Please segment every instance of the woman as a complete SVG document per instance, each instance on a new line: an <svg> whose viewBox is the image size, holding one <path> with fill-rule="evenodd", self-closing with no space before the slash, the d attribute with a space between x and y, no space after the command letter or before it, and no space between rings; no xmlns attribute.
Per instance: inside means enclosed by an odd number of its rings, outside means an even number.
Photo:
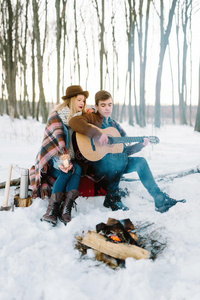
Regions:
<svg viewBox="0 0 200 300"><path fill-rule="evenodd" d="M78 85L74 85L66 88L66 95L61 98L65 101L63 103L58 105L48 119L41 148L36 158L35 166L32 167L30 171L30 181L34 199L35 198L40 196L43 200L46 197L50 198L48 207L46 212L41 219L43 221L47 221L55 226L57 223L57 218L66 225L71 219L71 210L75 203L75 199L79 196L79 192L77 191L81 174L81 168L75 161L74 153L72 145L72 130L68 126L69 120L73 117L85 113L86 100L89 95L88 91L83 91L82 87Z"/></svg>

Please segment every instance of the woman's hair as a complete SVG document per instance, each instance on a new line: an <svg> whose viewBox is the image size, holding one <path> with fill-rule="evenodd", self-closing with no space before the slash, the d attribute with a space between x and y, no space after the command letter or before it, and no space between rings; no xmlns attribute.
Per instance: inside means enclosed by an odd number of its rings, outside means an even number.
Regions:
<svg viewBox="0 0 200 300"><path fill-rule="evenodd" d="M64 102L59 104L55 107L55 111L57 112L63 108L67 106L69 107L70 111L69 115L67 119L68 123L69 121L73 115L77 113L75 103L74 99L75 101L77 97L78 96L74 96L65 100L64 101ZM84 106L82 110L82 113L86 113L86 98L84 95Z"/></svg>

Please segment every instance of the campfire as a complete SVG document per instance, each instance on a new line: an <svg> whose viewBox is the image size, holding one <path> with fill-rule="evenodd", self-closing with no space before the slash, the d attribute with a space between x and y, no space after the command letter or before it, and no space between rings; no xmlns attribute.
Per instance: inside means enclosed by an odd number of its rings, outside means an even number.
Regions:
<svg viewBox="0 0 200 300"><path fill-rule="evenodd" d="M165 247L166 243L162 243L157 241L158 232L154 230L153 232L149 233L146 232L148 227L152 226L154 224L147 223L141 224L134 226L130 219L116 220L118 219L109 218L106 224L104 223L100 223L96 225L96 230L92 231L88 231L84 236L76 236L76 241L77 239L76 248L81 251L82 255L86 254L88 249L93 249L95 256L96 260L101 261L107 264L114 269L125 266L125 260L127 257L131 257L135 259L155 259L158 255Z"/></svg>

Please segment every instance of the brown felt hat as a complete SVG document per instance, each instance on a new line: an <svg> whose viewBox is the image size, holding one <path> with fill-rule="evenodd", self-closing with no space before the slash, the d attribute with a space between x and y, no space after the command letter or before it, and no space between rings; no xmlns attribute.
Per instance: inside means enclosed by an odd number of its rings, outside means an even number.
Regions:
<svg viewBox="0 0 200 300"><path fill-rule="evenodd" d="M62 97L63 100L65 100L72 97L76 96L80 94L85 96L87 99L89 95L89 92L87 91L83 91L82 87L79 85L73 85L68 87L67 87L65 96Z"/></svg>

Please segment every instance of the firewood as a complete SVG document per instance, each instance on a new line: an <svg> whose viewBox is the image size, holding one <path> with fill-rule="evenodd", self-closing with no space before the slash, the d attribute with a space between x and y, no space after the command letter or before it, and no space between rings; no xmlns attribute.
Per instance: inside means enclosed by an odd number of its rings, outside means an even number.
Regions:
<svg viewBox="0 0 200 300"><path fill-rule="evenodd" d="M14 179L10 181L10 186L19 186L20 184L20 178L16 178L18 179ZM6 184L6 182L1 182L0 185L0 189L1 189L5 188Z"/></svg>
<svg viewBox="0 0 200 300"><path fill-rule="evenodd" d="M30 196L26 197L28 198L23 198L23 199L18 196L20 195L15 195L14 198L14 205L17 207L27 207L31 205L32 203L32 197Z"/></svg>
<svg viewBox="0 0 200 300"><path fill-rule="evenodd" d="M95 255L95 259L99 261L101 261L105 263L111 267L113 269L117 269L115 268L119 267L119 265L118 260L113 257L112 257L108 255L98 251L98 250L93 249Z"/></svg>
<svg viewBox="0 0 200 300"><path fill-rule="evenodd" d="M112 218L109 217L107 223L105 224L110 225L114 225L118 223L119 221L119 220ZM129 228L130 229L134 230L135 228L131 221L129 220L131 219L124 219L126 220L122 220L125 221L127 224L128 222ZM138 235L135 233L130 232L132 231L128 231L132 238L137 242L138 240Z"/></svg>
<svg viewBox="0 0 200 300"><path fill-rule="evenodd" d="M94 231L88 231L86 235L84 236L80 242L85 245L91 248L103 253L111 256L118 259L125 259L128 257L132 257L136 259L145 259L149 258L150 254L150 252L140 247L134 245L130 245L125 243L113 243L109 241L107 241L105 237L103 235L99 234Z"/></svg>

